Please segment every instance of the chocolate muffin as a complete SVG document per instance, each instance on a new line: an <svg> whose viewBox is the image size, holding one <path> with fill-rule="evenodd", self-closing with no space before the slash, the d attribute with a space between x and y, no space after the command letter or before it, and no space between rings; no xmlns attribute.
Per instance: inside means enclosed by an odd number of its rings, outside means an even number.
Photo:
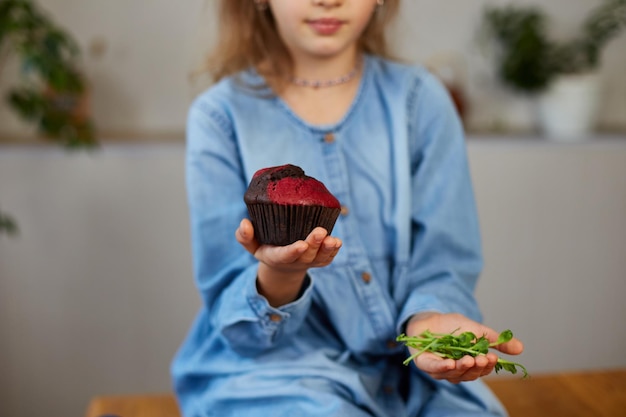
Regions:
<svg viewBox="0 0 626 417"><path fill-rule="evenodd" d="M304 171L298 166L288 164L258 170L254 175L244 196L251 221L255 229L255 235L259 243L282 246L287 245L299 240L304 240L313 229L319 226L324 228L331 233L340 212L340 203L328 190L324 184L312 177L305 175Z"/></svg>

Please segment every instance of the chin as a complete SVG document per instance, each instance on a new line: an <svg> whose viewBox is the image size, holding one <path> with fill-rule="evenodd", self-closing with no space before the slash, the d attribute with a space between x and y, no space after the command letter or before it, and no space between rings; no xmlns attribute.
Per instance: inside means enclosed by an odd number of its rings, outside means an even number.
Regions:
<svg viewBox="0 0 626 417"><path fill-rule="evenodd" d="M335 57L347 52L350 49L343 45L339 45L335 42L328 42L324 44L319 44L309 50L308 53L311 56L322 58L326 59Z"/></svg>

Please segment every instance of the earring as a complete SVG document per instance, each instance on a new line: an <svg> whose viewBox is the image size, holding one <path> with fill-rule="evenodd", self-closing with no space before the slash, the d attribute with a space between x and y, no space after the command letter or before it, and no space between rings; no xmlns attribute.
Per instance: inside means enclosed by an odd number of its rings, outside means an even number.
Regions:
<svg viewBox="0 0 626 417"><path fill-rule="evenodd" d="M268 1L266 0L254 0L255 5L258 11L263 11L267 10L268 6Z"/></svg>

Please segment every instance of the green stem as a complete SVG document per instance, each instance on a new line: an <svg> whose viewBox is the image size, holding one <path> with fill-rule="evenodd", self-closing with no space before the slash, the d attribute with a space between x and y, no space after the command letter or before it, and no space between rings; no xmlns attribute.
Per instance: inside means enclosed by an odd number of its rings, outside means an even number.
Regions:
<svg viewBox="0 0 626 417"><path fill-rule="evenodd" d="M405 365L409 363L414 359L423 353L429 348L433 345L432 344L436 342L436 339L432 339L425 347L421 349L417 352L412 355L403 362L404 366ZM418 348L416 345L414 348Z"/></svg>

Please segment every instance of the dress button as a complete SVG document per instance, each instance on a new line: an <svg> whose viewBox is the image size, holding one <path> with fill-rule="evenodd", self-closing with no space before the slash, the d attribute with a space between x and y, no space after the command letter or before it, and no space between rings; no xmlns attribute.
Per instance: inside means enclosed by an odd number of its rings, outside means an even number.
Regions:
<svg viewBox="0 0 626 417"><path fill-rule="evenodd" d="M345 206L341 206L340 214L343 216L347 216L349 213L349 209Z"/></svg>
<svg viewBox="0 0 626 417"><path fill-rule="evenodd" d="M328 143L329 144L334 142L335 140L335 136L333 133L329 132L324 135L324 142Z"/></svg>
<svg viewBox="0 0 626 417"><path fill-rule="evenodd" d="M391 350L396 348L398 345L398 344L395 340L391 340L391 339L386 342L387 348Z"/></svg>
<svg viewBox="0 0 626 417"><path fill-rule="evenodd" d="M367 272L363 272L361 275L362 280L366 283L370 283L370 282L372 278L371 274Z"/></svg>
<svg viewBox="0 0 626 417"><path fill-rule="evenodd" d="M283 319L282 318L279 314L274 313L269 316L269 319L273 322L279 322Z"/></svg>
<svg viewBox="0 0 626 417"><path fill-rule="evenodd" d="M383 387L383 391L387 394L389 395L394 393L395 390L393 386L387 385Z"/></svg>

